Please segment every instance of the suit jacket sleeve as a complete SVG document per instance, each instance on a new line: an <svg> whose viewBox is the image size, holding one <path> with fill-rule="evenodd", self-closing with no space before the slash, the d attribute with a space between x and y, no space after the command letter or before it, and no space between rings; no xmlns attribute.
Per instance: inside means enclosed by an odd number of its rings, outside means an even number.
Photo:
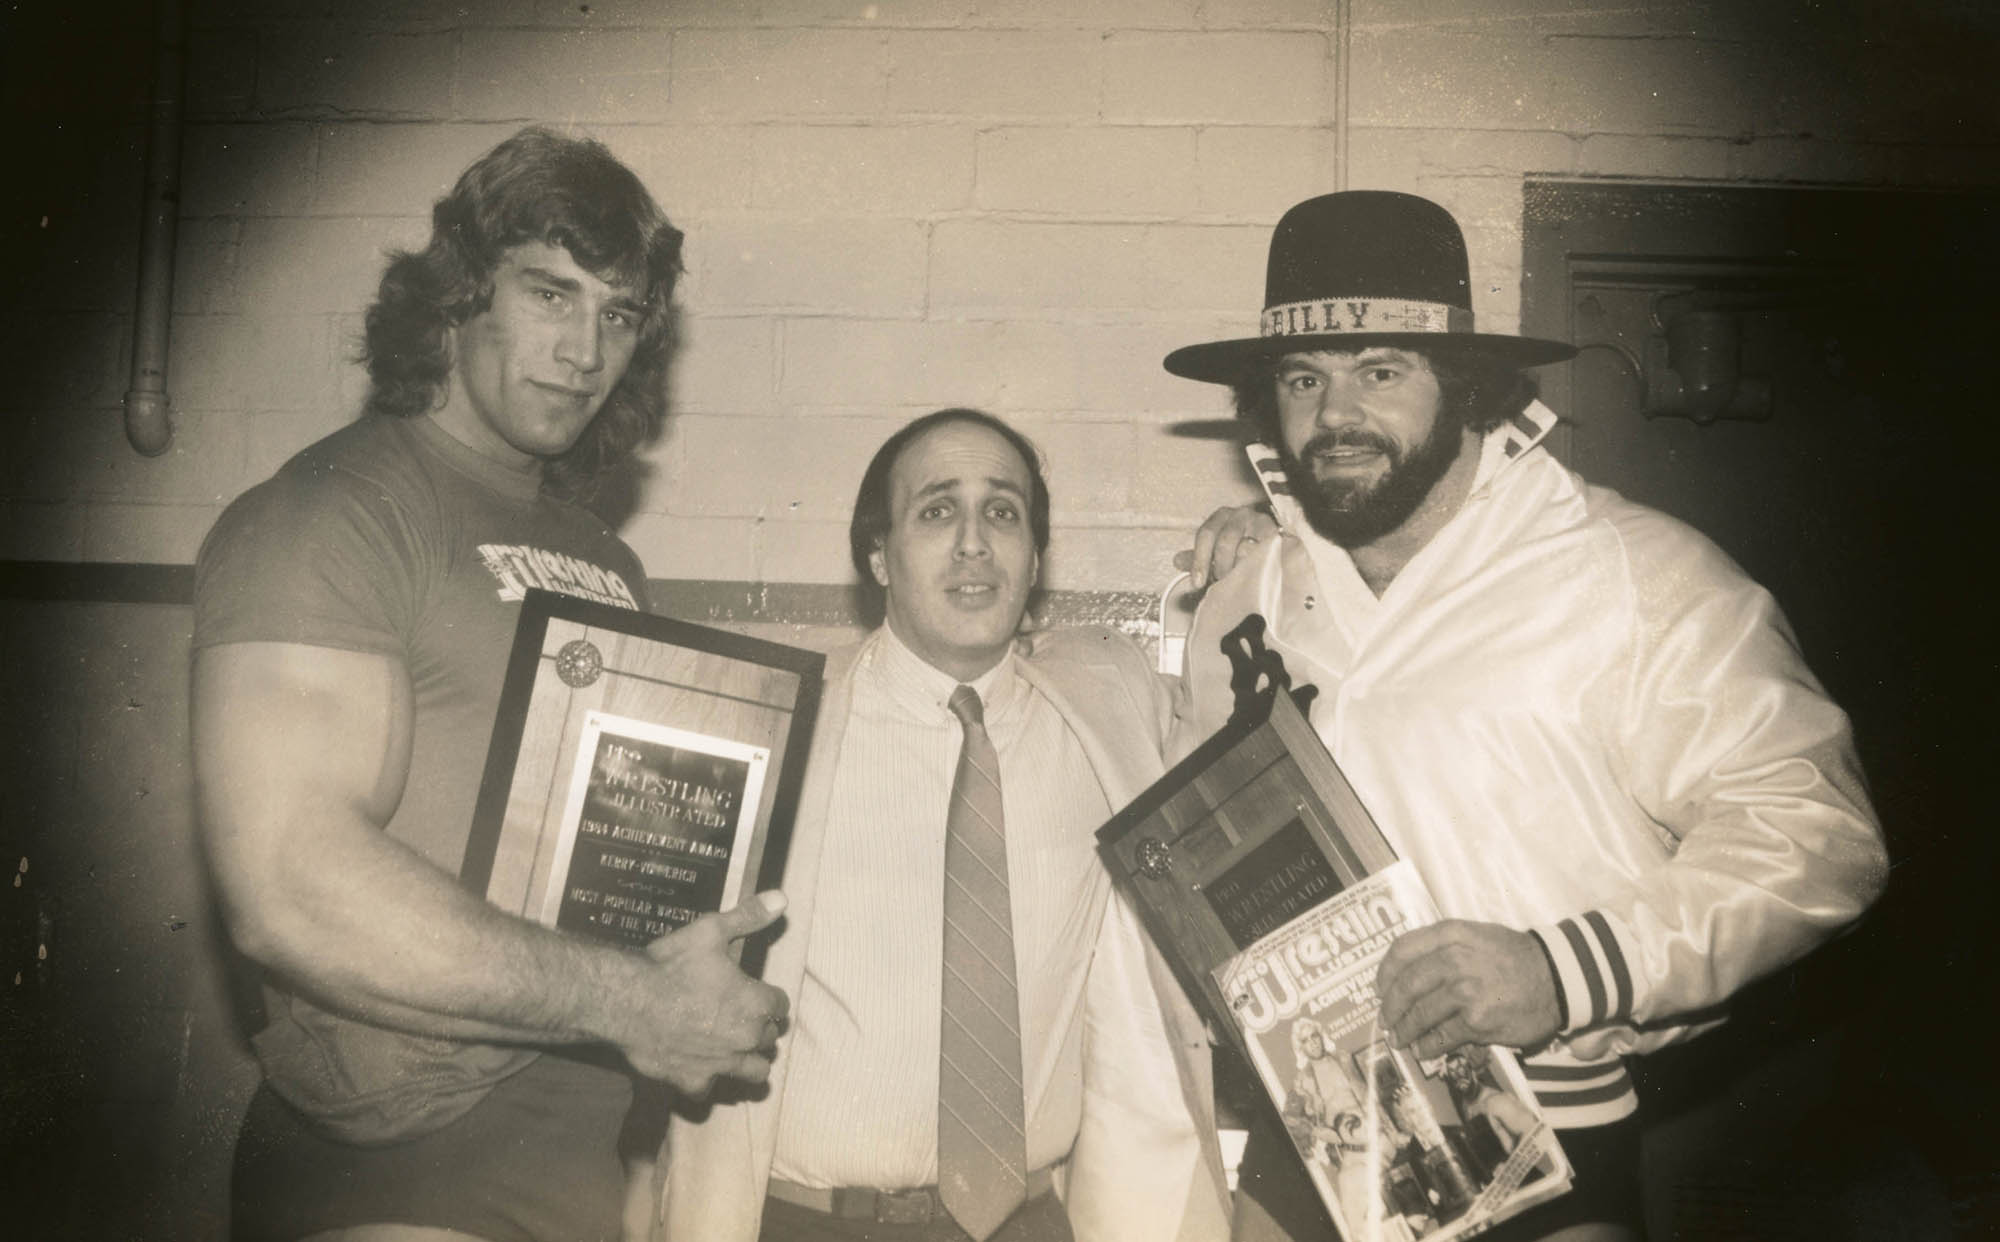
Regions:
<svg viewBox="0 0 2000 1242"><path fill-rule="evenodd" d="M1228 1209L1214 1124L1208 1044L1202 1025L1124 901L1114 891L1108 895L1085 996L1082 1116L1067 1175L1066 1204L1077 1242L1226 1242ZM1161 750L1172 711L1172 681L1155 674L1141 652L1121 636L1083 631L1061 637L1046 666L1049 682L1090 757L1114 807L1129 801L1162 773Z"/></svg>

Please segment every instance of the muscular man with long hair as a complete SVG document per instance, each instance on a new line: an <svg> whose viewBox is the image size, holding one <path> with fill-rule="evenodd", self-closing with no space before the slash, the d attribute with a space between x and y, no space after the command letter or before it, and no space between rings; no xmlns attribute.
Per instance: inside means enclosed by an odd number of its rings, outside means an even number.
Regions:
<svg viewBox="0 0 2000 1242"><path fill-rule="evenodd" d="M728 942L772 922L783 904L771 894L659 938L642 955L559 934L489 904L457 883L521 598L534 587L638 609L647 581L634 553L575 499L659 425L681 238L634 175L598 143L529 128L477 160L436 207L428 246L392 256L367 321L368 415L306 449L227 509L197 560L191 736L202 837L232 941L263 972L263 1011L251 1038L264 1075L238 1143L231 1210L237 1239L574 1241L619 1235L627 1185L618 1145L639 1077L699 1096L719 1077L763 1080L788 1007L785 995L740 973Z"/></svg>

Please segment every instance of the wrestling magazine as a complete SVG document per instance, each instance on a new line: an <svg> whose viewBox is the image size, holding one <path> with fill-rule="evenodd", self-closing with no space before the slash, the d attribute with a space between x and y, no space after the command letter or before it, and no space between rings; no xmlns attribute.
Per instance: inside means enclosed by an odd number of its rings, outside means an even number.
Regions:
<svg viewBox="0 0 2000 1242"><path fill-rule="evenodd" d="M1511 1052L1502 1048L1469 1047L1426 1062L1390 1045L1380 1024L1374 977L1381 958L1399 933L1438 918L1427 891L1410 862L1399 861L1368 875L1259 939L1212 971L1263 1084L1344 1242L1439 1242L1471 1236L1569 1188L1572 1172L1551 1128L1541 1114Z"/></svg>

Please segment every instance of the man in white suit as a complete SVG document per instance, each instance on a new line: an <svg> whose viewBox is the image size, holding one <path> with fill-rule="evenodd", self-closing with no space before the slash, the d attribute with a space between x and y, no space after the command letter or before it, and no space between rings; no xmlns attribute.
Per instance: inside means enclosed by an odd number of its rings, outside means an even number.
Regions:
<svg viewBox="0 0 2000 1242"><path fill-rule="evenodd" d="M882 591L886 621L858 646L834 653L784 881L789 921L770 951L764 978L796 999L766 1095L754 1101L719 1103L698 1121L676 1119L663 1165L665 1237L720 1242L862 1239L904 1242L1226 1239L1227 1197L1215 1135L1207 1044L1201 1023L1122 903L1095 853L1094 828L1158 776L1171 702L1136 645L1109 630L1063 630L1018 637L1048 537L1048 496L1033 445L989 414L952 408L916 420L885 443L863 478L850 535L857 570ZM969 1122L953 1095L961 1021L953 1012L954 841L969 759L996 756L994 819L1004 819L1002 939L985 950L997 971L970 990L1018 1021L992 1058L1013 1068L983 1082L1005 1137L971 1139L984 1157L1010 1148L1010 1172L967 1170L952 1146Z"/></svg>

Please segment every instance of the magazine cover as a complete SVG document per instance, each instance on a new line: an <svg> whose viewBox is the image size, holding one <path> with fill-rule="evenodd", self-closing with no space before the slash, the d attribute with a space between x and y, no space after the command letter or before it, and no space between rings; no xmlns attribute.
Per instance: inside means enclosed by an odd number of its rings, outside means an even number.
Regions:
<svg viewBox="0 0 2000 1242"><path fill-rule="evenodd" d="M1426 1062L1388 1045L1373 984L1380 960L1399 933L1438 917L1421 880L1409 862L1396 862L1352 884L1224 962L1214 972L1255 1067L1325 1205L1346 1242L1401 1242L1469 1237L1569 1188L1571 1169L1509 1050L1470 1047Z"/></svg>

